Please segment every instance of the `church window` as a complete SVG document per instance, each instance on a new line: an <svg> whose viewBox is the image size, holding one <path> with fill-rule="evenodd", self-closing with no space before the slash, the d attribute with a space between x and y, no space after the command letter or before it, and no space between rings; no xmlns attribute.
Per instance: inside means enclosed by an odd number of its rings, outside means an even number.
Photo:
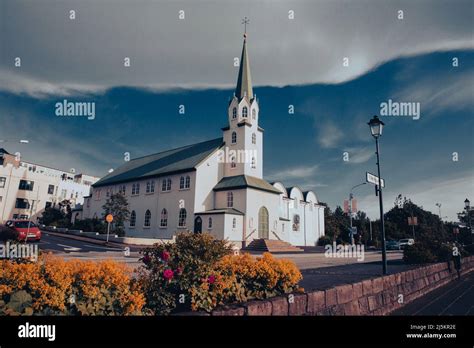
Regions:
<svg viewBox="0 0 474 348"><path fill-rule="evenodd" d="M180 179L180 189L184 189L185 184L185 180L184 176L181 176Z"/></svg>
<svg viewBox="0 0 474 348"><path fill-rule="evenodd" d="M187 214L186 209L182 208L179 210L179 214L178 227L186 227L186 218Z"/></svg>
<svg viewBox="0 0 474 348"><path fill-rule="evenodd" d="M131 212L130 219L130 227L135 227L136 223L136 213L134 210Z"/></svg>
<svg viewBox="0 0 474 348"><path fill-rule="evenodd" d="M151 219L151 214L150 210L147 210L145 214L144 227L150 227Z"/></svg>
<svg viewBox="0 0 474 348"><path fill-rule="evenodd" d="M185 181L185 188L188 189L190 188L190 176L186 176Z"/></svg>
<svg viewBox="0 0 474 348"><path fill-rule="evenodd" d="M256 144L256 134L254 133L252 133L252 144Z"/></svg>
<svg viewBox="0 0 474 348"><path fill-rule="evenodd" d="M245 105L242 110L242 116L243 118L247 118L248 114L248 109Z"/></svg>
<svg viewBox="0 0 474 348"><path fill-rule="evenodd" d="M256 109L254 109L256 108L252 109L252 117L254 121L256 118Z"/></svg>
<svg viewBox="0 0 474 348"><path fill-rule="evenodd" d="M232 208L233 206L233 193L231 192L227 192L227 207Z"/></svg>
<svg viewBox="0 0 474 348"><path fill-rule="evenodd" d="M146 184L146 193L154 193L155 189L155 182L153 181L148 181Z"/></svg>
<svg viewBox="0 0 474 348"><path fill-rule="evenodd" d="M208 222L208 228L211 229L212 229L213 222L211 217L209 217Z"/></svg>
<svg viewBox="0 0 474 348"><path fill-rule="evenodd" d="M139 183L135 183L137 184L133 184L132 187L132 195L139 195L140 185Z"/></svg>
<svg viewBox="0 0 474 348"><path fill-rule="evenodd" d="M238 108L234 107L232 113L232 119L236 119L237 117L237 109Z"/></svg>
<svg viewBox="0 0 474 348"><path fill-rule="evenodd" d="M237 141L237 136L236 132L232 132L231 140L232 144L235 144Z"/></svg>
<svg viewBox="0 0 474 348"><path fill-rule="evenodd" d="M168 178L167 181L167 187L166 185L167 191L171 191L171 184L172 182L170 178Z"/></svg>
<svg viewBox="0 0 474 348"><path fill-rule="evenodd" d="M160 227L167 227L168 218L168 214L166 209L163 209L161 212Z"/></svg>
<svg viewBox="0 0 474 348"><path fill-rule="evenodd" d="M236 168L236 166L235 157L232 157L231 160L231 168Z"/></svg>
<svg viewBox="0 0 474 348"><path fill-rule="evenodd" d="M235 229L236 227L236 218L233 218L232 227L233 228Z"/></svg>
<svg viewBox="0 0 474 348"><path fill-rule="evenodd" d="M251 166L254 170L256 168L256 164L255 157L252 157L251 164Z"/></svg>

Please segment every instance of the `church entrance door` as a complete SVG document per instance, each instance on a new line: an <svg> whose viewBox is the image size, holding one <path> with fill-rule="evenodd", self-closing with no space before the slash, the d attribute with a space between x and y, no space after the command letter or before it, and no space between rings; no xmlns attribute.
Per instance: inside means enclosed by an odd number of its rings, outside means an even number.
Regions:
<svg viewBox="0 0 474 348"><path fill-rule="evenodd" d="M202 221L201 217L197 216L194 222L194 233L202 233Z"/></svg>

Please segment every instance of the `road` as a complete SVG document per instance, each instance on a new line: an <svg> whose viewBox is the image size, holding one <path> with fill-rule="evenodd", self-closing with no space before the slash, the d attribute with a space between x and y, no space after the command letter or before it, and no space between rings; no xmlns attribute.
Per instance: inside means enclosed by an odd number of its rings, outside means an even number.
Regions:
<svg viewBox="0 0 474 348"><path fill-rule="evenodd" d="M438 288L406 305L398 310L393 312L392 315L405 316L412 316L417 315L422 316L426 315L441 316L439 315L448 316L457 315L466 316L464 315L474 316L474 272L471 272L455 281L453 281L442 287Z"/></svg>

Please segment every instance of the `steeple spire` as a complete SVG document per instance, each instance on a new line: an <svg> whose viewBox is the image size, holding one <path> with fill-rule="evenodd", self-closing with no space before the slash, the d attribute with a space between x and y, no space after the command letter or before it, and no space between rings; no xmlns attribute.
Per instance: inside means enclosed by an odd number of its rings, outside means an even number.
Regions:
<svg viewBox="0 0 474 348"><path fill-rule="evenodd" d="M247 36L246 30L246 26L249 22L246 16L242 21L245 26L244 39L242 53L241 57L238 77L236 89L235 94L237 98L241 99L245 96L247 96L249 100L253 98L253 92L251 79L249 59L248 56L246 44Z"/></svg>

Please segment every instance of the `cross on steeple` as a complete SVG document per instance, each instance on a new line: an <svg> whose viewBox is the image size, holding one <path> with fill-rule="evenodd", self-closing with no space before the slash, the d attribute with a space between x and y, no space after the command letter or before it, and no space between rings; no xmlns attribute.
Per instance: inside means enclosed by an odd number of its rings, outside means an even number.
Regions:
<svg viewBox="0 0 474 348"><path fill-rule="evenodd" d="M242 23L244 26L244 37L248 36L247 35L246 32L246 27L248 23L249 25L249 19L246 17L245 16L243 20L242 18Z"/></svg>

